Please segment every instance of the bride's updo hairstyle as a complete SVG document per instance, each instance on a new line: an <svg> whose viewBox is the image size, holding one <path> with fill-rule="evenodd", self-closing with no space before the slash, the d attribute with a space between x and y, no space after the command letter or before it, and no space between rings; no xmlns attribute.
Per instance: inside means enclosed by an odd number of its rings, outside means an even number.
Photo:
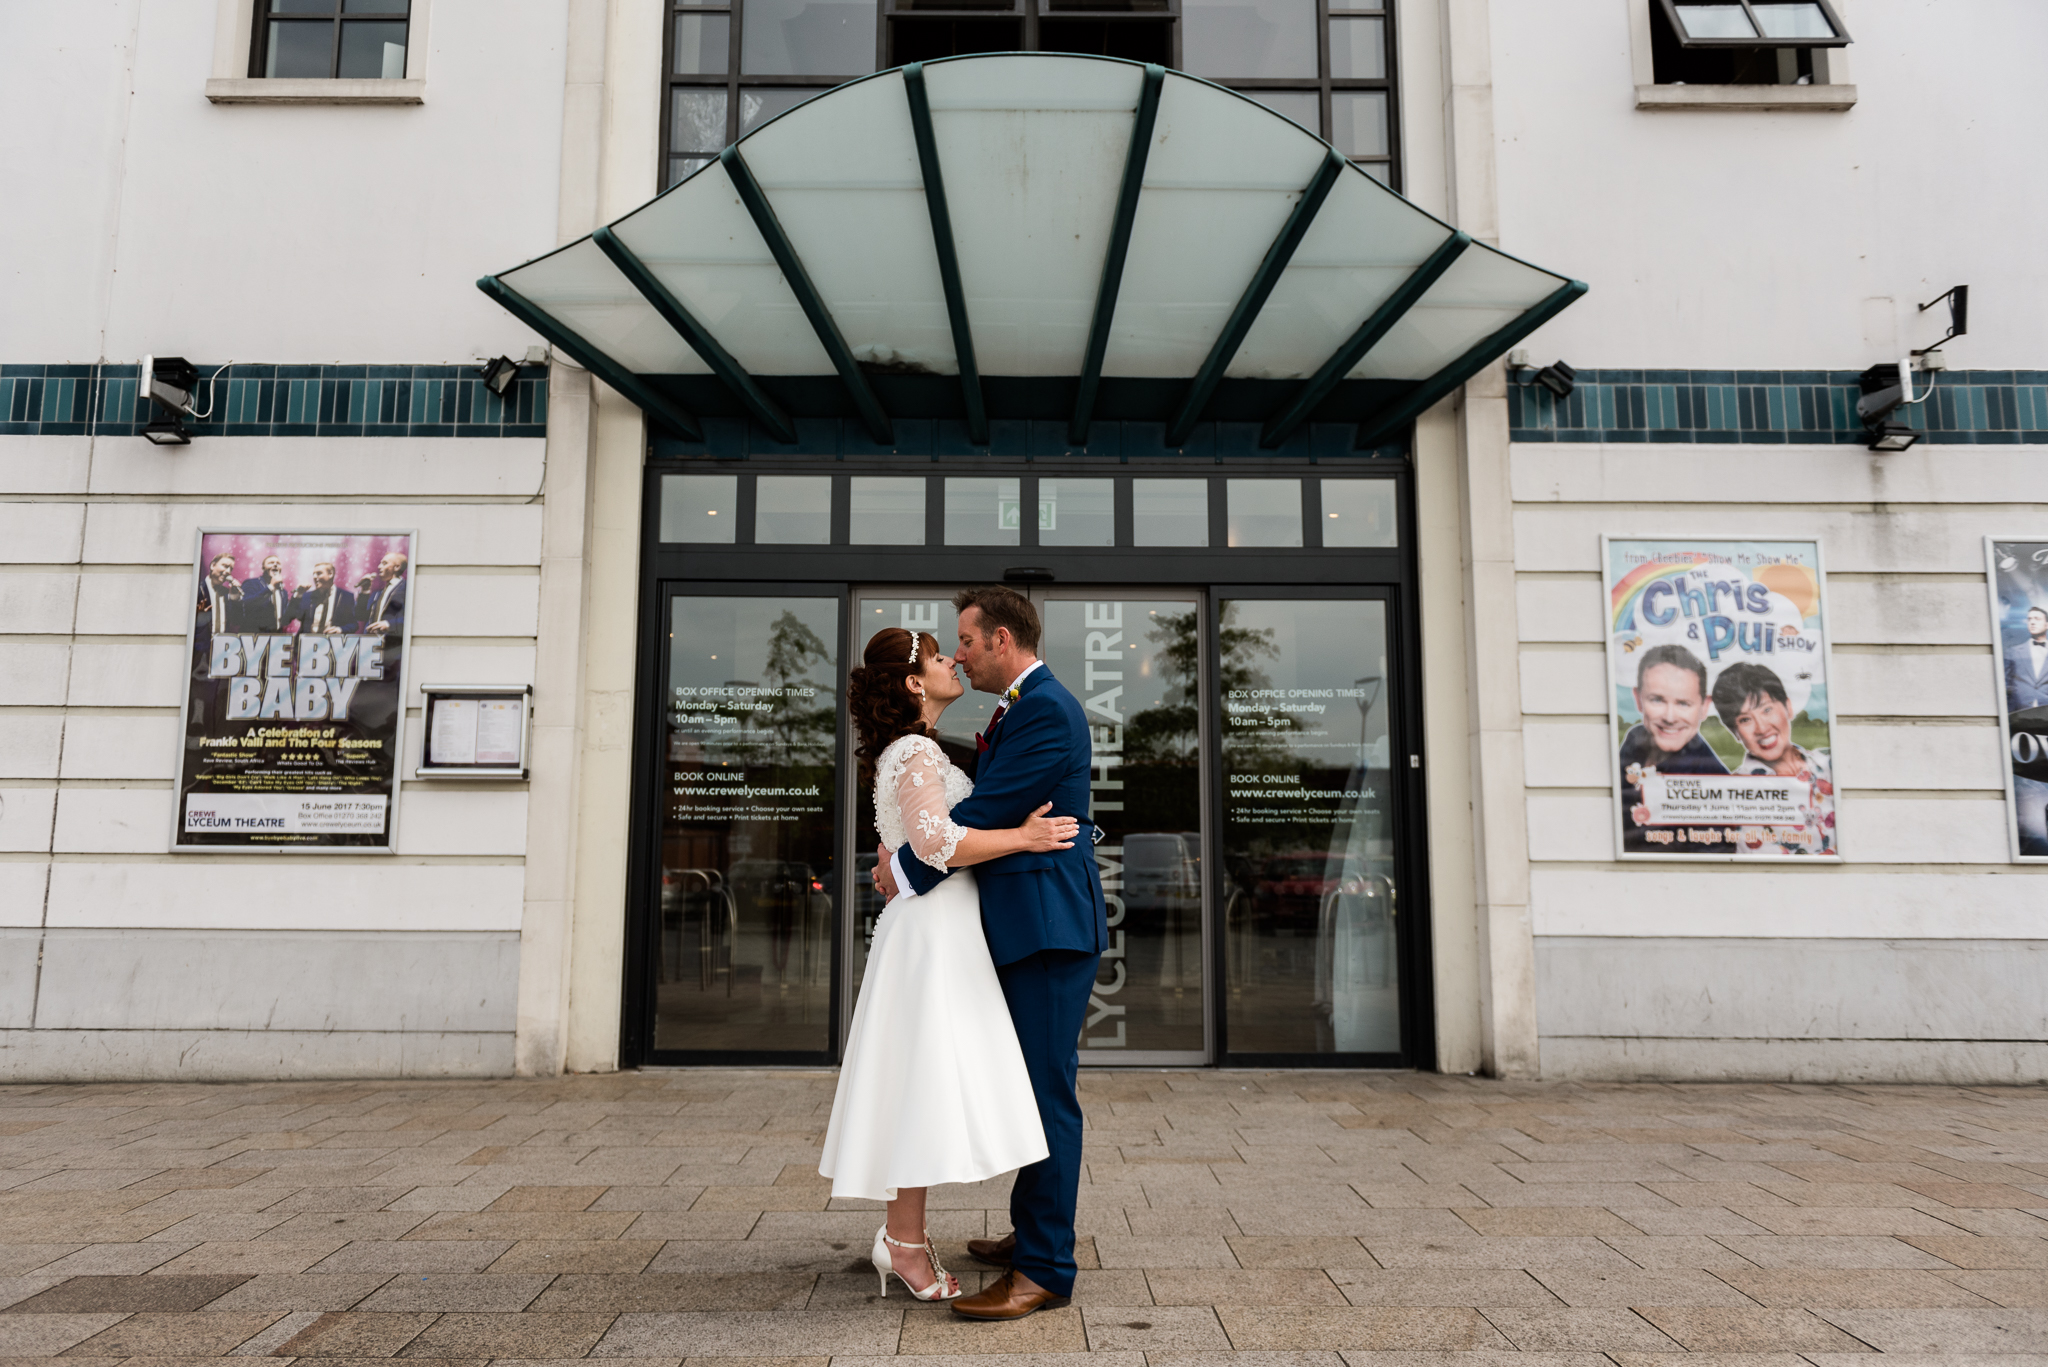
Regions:
<svg viewBox="0 0 2048 1367"><path fill-rule="evenodd" d="M920 698L904 685L907 679L922 673L924 664L939 655L938 640L927 632L917 635L917 663L911 663L912 632L893 626L875 634L864 649L863 664L850 671L848 690L849 712L860 736L856 749L864 785L872 782L875 763L890 744L906 734L933 735L922 721Z"/></svg>

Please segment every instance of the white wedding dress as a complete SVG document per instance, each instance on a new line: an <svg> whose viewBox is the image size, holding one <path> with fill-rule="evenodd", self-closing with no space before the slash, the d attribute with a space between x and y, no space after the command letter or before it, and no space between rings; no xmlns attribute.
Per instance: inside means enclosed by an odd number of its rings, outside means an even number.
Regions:
<svg viewBox="0 0 2048 1367"><path fill-rule="evenodd" d="M1034 1095L982 928L977 884L971 869L959 869L922 897L905 889L883 911L876 928L851 1026L819 1170L832 1181L832 1196L892 1201L900 1188L980 1181L1041 1160L1049 1155ZM907 842L918 857L940 866L952 857L965 831L949 819L950 809L972 791L972 782L925 736L905 736L892 743L877 760L875 796L878 831L891 852Z"/></svg>

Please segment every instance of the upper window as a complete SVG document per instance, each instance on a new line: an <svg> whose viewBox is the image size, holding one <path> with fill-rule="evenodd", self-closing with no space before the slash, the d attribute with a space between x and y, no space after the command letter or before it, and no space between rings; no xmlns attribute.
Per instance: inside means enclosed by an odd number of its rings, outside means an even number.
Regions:
<svg viewBox="0 0 2048 1367"><path fill-rule="evenodd" d="M405 78L410 0L258 0L255 8L257 29L250 75L269 78L345 78L399 80Z"/></svg>
<svg viewBox="0 0 2048 1367"><path fill-rule="evenodd" d="M1657 84L1807 85L1827 82L1825 49L1846 46L1851 39L1827 0L1651 0L1654 79Z"/></svg>
<svg viewBox="0 0 2048 1367"><path fill-rule="evenodd" d="M1168 65L1228 86L1326 138L1367 173L1398 188L1400 180L1392 0L705 0L669 0L667 114L664 130L664 185L672 185L712 160L724 146L797 103L879 67L976 52L1055 51L1105 55ZM1803 8L1759 3L1755 8Z"/></svg>

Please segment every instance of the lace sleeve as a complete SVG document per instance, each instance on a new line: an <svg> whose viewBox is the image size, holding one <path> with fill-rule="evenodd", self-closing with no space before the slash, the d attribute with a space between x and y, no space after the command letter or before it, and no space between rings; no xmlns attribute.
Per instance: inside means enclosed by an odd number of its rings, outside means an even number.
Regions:
<svg viewBox="0 0 2048 1367"><path fill-rule="evenodd" d="M943 753L927 741L911 749L896 779L896 797L907 842L919 860L941 869L951 861L966 830L949 820L950 805L946 789Z"/></svg>

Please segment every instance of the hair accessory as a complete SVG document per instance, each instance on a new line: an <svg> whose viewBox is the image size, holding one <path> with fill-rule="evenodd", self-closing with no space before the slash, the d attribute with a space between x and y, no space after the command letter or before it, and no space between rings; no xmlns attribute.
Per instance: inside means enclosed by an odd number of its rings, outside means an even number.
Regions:
<svg viewBox="0 0 2048 1367"><path fill-rule="evenodd" d="M907 663L915 665L918 660L920 645L920 636L916 631L912 631L910 653Z"/></svg>

